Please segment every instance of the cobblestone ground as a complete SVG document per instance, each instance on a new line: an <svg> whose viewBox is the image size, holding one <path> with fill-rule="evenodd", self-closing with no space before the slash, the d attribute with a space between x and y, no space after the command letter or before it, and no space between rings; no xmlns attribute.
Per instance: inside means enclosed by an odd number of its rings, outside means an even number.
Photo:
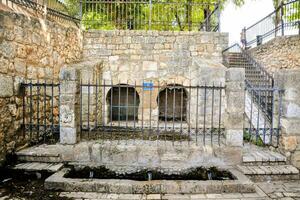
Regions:
<svg viewBox="0 0 300 200"><path fill-rule="evenodd" d="M100 200L108 199L131 200L136 200L134 199L145 200L189 200L200 199L198 200L207 199L217 199L248 200L263 200L267 199L294 200L300 200L300 180L296 181L288 181L266 182L256 183L256 193L252 193L244 194L240 193L222 194L204 194L184 195L176 194L178 195L171 194L159 195L161 194L143 195L117 194L107 194L91 193L73 192L69 193L67 192L63 192L59 195L62 197L69 197L73 198L77 200L89 199Z"/></svg>

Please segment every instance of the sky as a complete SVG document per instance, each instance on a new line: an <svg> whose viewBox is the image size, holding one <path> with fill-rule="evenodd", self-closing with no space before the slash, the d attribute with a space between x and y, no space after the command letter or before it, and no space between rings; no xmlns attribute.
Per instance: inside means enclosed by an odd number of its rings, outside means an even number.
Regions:
<svg viewBox="0 0 300 200"><path fill-rule="evenodd" d="M221 14L221 32L229 32L229 44L232 44L240 41L240 33L243 27L248 27L267 15L273 11L274 9L272 2L272 0L246 0L245 4L243 6L239 7L235 6L232 2L228 2L225 6L224 10Z"/></svg>

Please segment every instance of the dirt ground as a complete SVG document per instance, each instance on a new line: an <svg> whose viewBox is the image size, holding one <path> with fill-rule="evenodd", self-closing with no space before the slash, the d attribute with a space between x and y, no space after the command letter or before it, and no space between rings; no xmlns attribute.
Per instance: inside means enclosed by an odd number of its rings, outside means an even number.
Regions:
<svg viewBox="0 0 300 200"><path fill-rule="evenodd" d="M44 181L50 174L45 172L37 173L29 173L22 171L13 171L3 167L0 171L0 200L12 199L33 200L67 200L72 198L63 197L59 197L60 192L48 191L44 189Z"/></svg>

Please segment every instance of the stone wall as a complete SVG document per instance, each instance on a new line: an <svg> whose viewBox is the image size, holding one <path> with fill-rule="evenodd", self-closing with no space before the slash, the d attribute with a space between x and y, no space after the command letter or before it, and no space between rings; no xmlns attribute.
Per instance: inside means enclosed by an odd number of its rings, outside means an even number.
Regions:
<svg viewBox="0 0 300 200"><path fill-rule="evenodd" d="M290 36L278 37L260 46L250 49L250 54L270 72L274 74L275 85L284 90L282 101L281 124L280 149L290 160L292 164L299 168L300 168L300 118L300 96L299 92L300 88L299 86L300 68L300 38L300 35ZM275 101L275 106L277 106L279 102Z"/></svg>
<svg viewBox="0 0 300 200"><path fill-rule="evenodd" d="M226 48L228 44L228 35L224 33L192 32L176 32L154 31L88 31L84 33L83 50L83 59L88 60L103 59L103 75L98 80L102 79L107 84L126 84L139 86L136 90L140 99L139 114L138 118L157 125L158 113L157 97L161 89L167 85L172 84L182 85L186 86L190 85L225 85L225 68L222 64L222 49ZM186 112L190 112L192 117L196 115L196 90L192 90L190 100L191 108ZM154 86L160 86L160 89L154 88L152 92L143 90L141 86L145 82L152 82ZM201 90L199 96L199 105L203 105L204 91ZM111 88L107 87L103 95L106 97ZM106 105L103 113L109 114L109 107ZM209 91L207 102L211 102L211 91ZM200 112L199 123L202 123L201 118L202 112ZM211 112L208 108L207 113L207 119ZM106 116L106 123L110 117ZM216 96L214 101L219 102ZM195 125L194 119L190 121ZM144 116L140 116L143 112Z"/></svg>
<svg viewBox="0 0 300 200"><path fill-rule="evenodd" d="M290 36L278 37L260 46L251 49L250 52L256 60L264 66L269 71L273 72L277 71L281 69L293 69L300 68L300 35Z"/></svg>
<svg viewBox="0 0 300 200"><path fill-rule="evenodd" d="M67 63L75 62L81 58L82 48L82 38L81 31L74 25L65 26L60 23L53 21L46 20L42 18L35 18L35 16L22 14L7 10L0 10L0 82L0 110L1 114L0 123L0 163L4 158L6 153L13 151L16 147L20 146L24 141L22 136L20 127L22 122L22 98L19 90L20 83L33 79L34 83L38 79L42 81L46 81L58 80L58 75L61 67Z"/></svg>

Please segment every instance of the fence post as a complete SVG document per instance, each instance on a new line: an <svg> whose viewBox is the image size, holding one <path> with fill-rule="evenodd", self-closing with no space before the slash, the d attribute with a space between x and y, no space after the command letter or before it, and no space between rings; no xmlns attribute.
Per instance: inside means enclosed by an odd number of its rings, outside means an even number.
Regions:
<svg viewBox="0 0 300 200"><path fill-rule="evenodd" d="M226 100L225 121L225 129L226 145L228 146L241 147L243 144L243 120L245 99L244 95L245 83L245 68L228 68L226 72L226 83L225 96Z"/></svg>
<svg viewBox="0 0 300 200"><path fill-rule="evenodd" d="M82 21L83 10L82 12L83 6L82 8L83 4L82 6L82 0L79 0L79 5L80 9L79 13L80 11L79 15L80 13L80 20Z"/></svg>
<svg viewBox="0 0 300 200"><path fill-rule="evenodd" d="M72 68L62 68L60 74L60 143L63 144L75 144L77 141L78 118L78 114L76 110L76 102L79 98L78 99L78 94L79 86L76 69Z"/></svg>
<svg viewBox="0 0 300 200"><path fill-rule="evenodd" d="M284 18L283 20L284 16L284 8L283 10L284 6L284 4L285 3L281 2L280 9L281 20L281 24L282 36L284 36Z"/></svg>
<svg viewBox="0 0 300 200"><path fill-rule="evenodd" d="M150 8L149 15L149 30L151 30L152 22L152 0L149 0L149 10Z"/></svg>

